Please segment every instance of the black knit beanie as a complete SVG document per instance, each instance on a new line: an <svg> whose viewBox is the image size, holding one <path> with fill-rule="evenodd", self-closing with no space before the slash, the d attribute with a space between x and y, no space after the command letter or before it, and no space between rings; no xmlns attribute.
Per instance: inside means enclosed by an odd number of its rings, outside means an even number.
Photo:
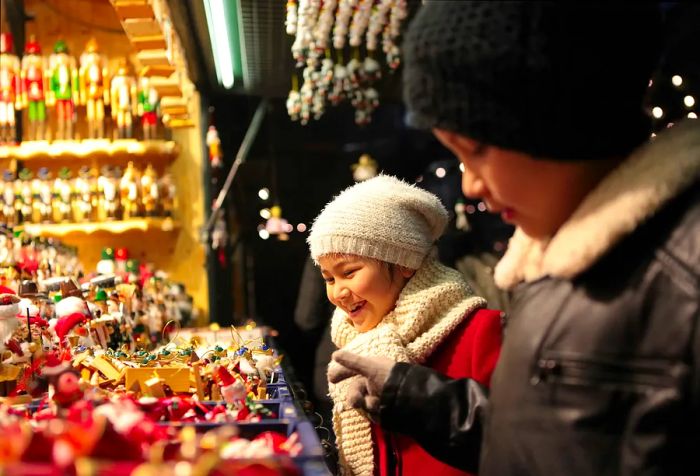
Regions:
<svg viewBox="0 0 700 476"><path fill-rule="evenodd" d="M412 22L405 38L403 84L409 124L419 128L442 128L487 144L527 153L539 158L563 160L598 159L623 156L649 138L652 122L643 109L643 98L660 52L661 22L657 6L650 2L613 2L426 1Z"/></svg>

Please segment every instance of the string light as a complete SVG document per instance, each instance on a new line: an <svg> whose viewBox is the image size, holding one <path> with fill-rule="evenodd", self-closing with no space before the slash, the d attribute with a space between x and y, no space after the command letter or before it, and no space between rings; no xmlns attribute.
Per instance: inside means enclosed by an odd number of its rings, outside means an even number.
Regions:
<svg viewBox="0 0 700 476"><path fill-rule="evenodd" d="M463 173L465 172L465 167L463 163L460 163L459 166L460 171Z"/></svg>
<svg viewBox="0 0 700 476"><path fill-rule="evenodd" d="M444 178L446 174L446 170L442 167L438 167L435 172L435 175L439 178Z"/></svg>
<svg viewBox="0 0 700 476"><path fill-rule="evenodd" d="M301 233L305 232L307 230L307 226L303 223L299 223L297 226L297 231Z"/></svg>
<svg viewBox="0 0 700 476"><path fill-rule="evenodd" d="M270 233L265 229L263 228L259 230L258 233L261 239L266 240L270 237Z"/></svg>
<svg viewBox="0 0 700 476"><path fill-rule="evenodd" d="M685 106L689 108L694 106L695 105L695 101L694 97L690 95L686 95L684 98L684 102Z"/></svg>
<svg viewBox="0 0 700 476"><path fill-rule="evenodd" d="M697 114L694 112L689 112L687 115L687 117L693 119L697 119Z"/></svg>
<svg viewBox="0 0 700 476"><path fill-rule="evenodd" d="M660 107L657 106L652 109L652 116L658 119L662 117L664 113L663 109Z"/></svg>
<svg viewBox="0 0 700 476"><path fill-rule="evenodd" d="M487 210L486 204L483 201L478 203L477 207L479 211L484 212Z"/></svg>
<svg viewBox="0 0 700 476"><path fill-rule="evenodd" d="M270 195L269 191L267 188L263 188L258 191L258 195L261 200L268 200Z"/></svg>
<svg viewBox="0 0 700 476"><path fill-rule="evenodd" d="M679 75L674 75L672 78L672 84L677 87L679 87L682 85L683 81L682 77Z"/></svg>
<svg viewBox="0 0 700 476"><path fill-rule="evenodd" d="M262 209L261 209L259 213L262 218L267 220L268 219L270 218L271 214L270 210L266 208Z"/></svg>

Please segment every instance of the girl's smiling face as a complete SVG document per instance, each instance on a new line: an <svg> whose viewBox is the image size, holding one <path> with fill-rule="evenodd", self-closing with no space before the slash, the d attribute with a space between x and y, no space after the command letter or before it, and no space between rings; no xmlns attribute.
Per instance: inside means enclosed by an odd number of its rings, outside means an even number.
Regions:
<svg viewBox="0 0 700 476"><path fill-rule="evenodd" d="M366 332L377 326L384 316L394 308L401 291L414 272L407 268L382 262L378 260L352 255L325 255L318 258L323 278L326 282L327 297L332 304L346 312L358 332Z"/></svg>

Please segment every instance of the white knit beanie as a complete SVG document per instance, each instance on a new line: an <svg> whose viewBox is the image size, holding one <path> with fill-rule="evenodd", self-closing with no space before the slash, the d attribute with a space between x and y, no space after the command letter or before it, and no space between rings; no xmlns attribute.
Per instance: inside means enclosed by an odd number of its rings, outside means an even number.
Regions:
<svg viewBox="0 0 700 476"><path fill-rule="evenodd" d="M307 240L313 258L317 263L319 257L330 253L350 254L372 258L418 270L436 240L442 235L448 220L448 213L437 196L391 176L380 175L374 178L354 185L346 189L326 205L314 222Z"/></svg>

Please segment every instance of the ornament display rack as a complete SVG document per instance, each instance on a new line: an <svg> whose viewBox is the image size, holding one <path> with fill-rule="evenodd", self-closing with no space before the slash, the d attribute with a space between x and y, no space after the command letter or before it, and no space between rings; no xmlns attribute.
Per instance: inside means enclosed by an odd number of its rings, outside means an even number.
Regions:
<svg viewBox="0 0 700 476"><path fill-rule="evenodd" d="M23 166L35 170L42 167L57 169L64 167L76 170L85 165L97 167L108 165L124 167L131 161L141 169L150 163L157 171L161 172L177 158L180 150L179 146L173 141L158 140L140 141L127 139L113 141L99 140L67 141L55 141L51 143L44 141L35 141L23 142L19 145L0 146L0 167L17 171L17 162L21 161Z"/></svg>

